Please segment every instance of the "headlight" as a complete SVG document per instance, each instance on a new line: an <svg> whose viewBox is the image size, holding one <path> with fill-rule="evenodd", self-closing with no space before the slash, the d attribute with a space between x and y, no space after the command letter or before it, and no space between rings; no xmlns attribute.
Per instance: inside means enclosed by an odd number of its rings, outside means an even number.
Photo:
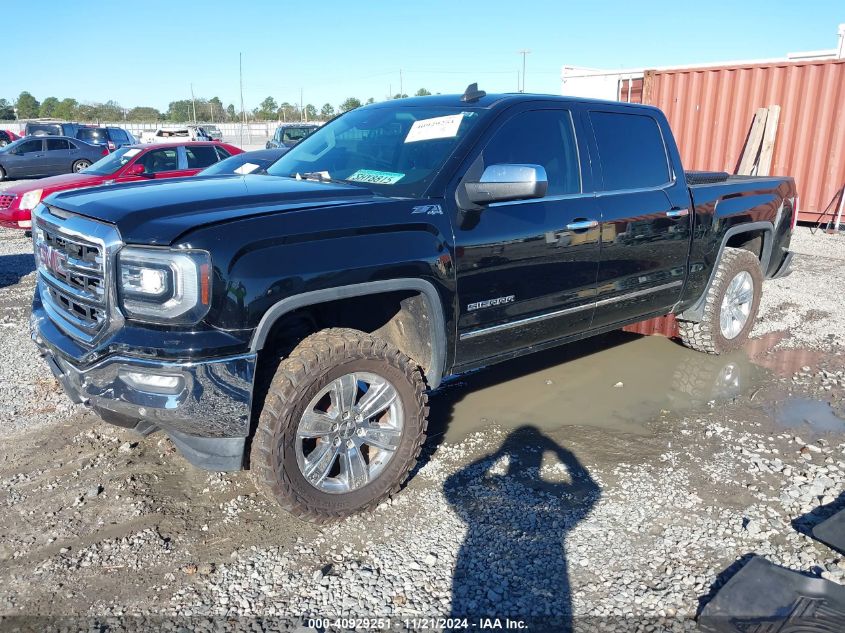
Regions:
<svg viewBox="0 0 845 633"><path fill-rule="evenodd" d="M211 264L209 252L197 250L177 250L128 247L118 253L117 282L122 310L128 318L146 322L176 324L193 324L199 322L209 310L211 286Z"/></svg>
<svg viewBox="0 0 845 633"><path fill-rule="evenodd" d="M19 206L21 210L32 210L37 206L41 199L43 192L41 188L24 193L22 197Z"/></svg>

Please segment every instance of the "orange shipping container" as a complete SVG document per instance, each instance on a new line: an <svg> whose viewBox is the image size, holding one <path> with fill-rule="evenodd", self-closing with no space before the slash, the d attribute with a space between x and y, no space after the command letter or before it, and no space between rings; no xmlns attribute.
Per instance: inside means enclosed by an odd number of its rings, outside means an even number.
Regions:
<svg viewBox="0 0 845 633"><path fill-rule="evenodd" d="M835 218L842 199L845 182L845 60L779 62L717 67L645 72L642 90L642 102L659 107L666 113L678 143L686 169L735 171L757 108L779 105L781 109L771 168L771 175L791 175L796 180L801 220L815 222ZM637 91L632 89L632 101L636 101Z"/></svg>

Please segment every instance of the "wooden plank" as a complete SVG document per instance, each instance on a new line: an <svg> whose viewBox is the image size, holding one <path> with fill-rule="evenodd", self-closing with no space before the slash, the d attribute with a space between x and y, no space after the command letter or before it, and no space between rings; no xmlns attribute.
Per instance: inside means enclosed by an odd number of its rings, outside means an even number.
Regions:
<svg viewBox="0 0 845 633"><path fill-rule="evenodd" d="M779 105L771 105L768 109L768 114L762 141L759 160L757 166L756 175L763 176L770 176L770 171L774 145L776 138L780 112L781 109Z"/></svg>
<svg viewBox="0 0 845 633"><path fill-rule="evenodd" d="M740 175L750 175L757 158L765 129L765 124L768 113L767 108L759 108L756 112L754 117L748 139L744 148L737 173Z"/></svg>

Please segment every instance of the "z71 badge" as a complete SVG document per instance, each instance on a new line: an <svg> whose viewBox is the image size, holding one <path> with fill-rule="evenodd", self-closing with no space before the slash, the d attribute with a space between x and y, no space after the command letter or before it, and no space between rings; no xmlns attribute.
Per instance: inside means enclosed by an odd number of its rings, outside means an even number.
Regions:
<svg viewBox="0 0 845 633"><path fill-rule="evenodd" d="M467 309L468 311L472 311L485 308L508 304L515 301L515 295L510 295L508 296L495 298L468 304Z"/></svg>
<svg viewBox="0 0 845 633"><path fill-rule="evenodd" d="M441 215L443 214L442 207L438 204L434 204L430 205L425 205L417 206L413 207L411 213L414 214Z"/></svg>

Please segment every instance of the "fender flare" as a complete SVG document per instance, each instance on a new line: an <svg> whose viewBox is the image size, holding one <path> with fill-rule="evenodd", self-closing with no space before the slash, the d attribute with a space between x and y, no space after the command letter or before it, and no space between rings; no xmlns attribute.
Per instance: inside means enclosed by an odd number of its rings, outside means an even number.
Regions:
<svg viewBox="0 0 845 633"><path fill-rule="evenodd" d="M427 303L431 317L429 324L431 343L431 364L426 369L426 379L431 390L439 386L443 376L446 356L446 339L445 320L442 304L437 290L431 282L416 278L399 278L388 280L374 281L306 292L288 297L279 301L269 308L262 317L252 336L250 343L250 352L257 352L262 349L272 327L279 318L297 309L309 306L341 299L399 291L413 291L421 293Z"/></svg>
<svg viewBox="0 0 845 633"><path fill-rule="evenodd" d="M680 319L696 322L700 321L702 317L707 294L714 280L717 268L728 240L735 235L748 232L762 230L763 235L760 264L765 279L769 267L774 237L774 224L769 221L756 221L758 222L745 223L732 227L726 232L721 241L717 255L706 285L701 295L692 306L678 315Z"/></svg>

